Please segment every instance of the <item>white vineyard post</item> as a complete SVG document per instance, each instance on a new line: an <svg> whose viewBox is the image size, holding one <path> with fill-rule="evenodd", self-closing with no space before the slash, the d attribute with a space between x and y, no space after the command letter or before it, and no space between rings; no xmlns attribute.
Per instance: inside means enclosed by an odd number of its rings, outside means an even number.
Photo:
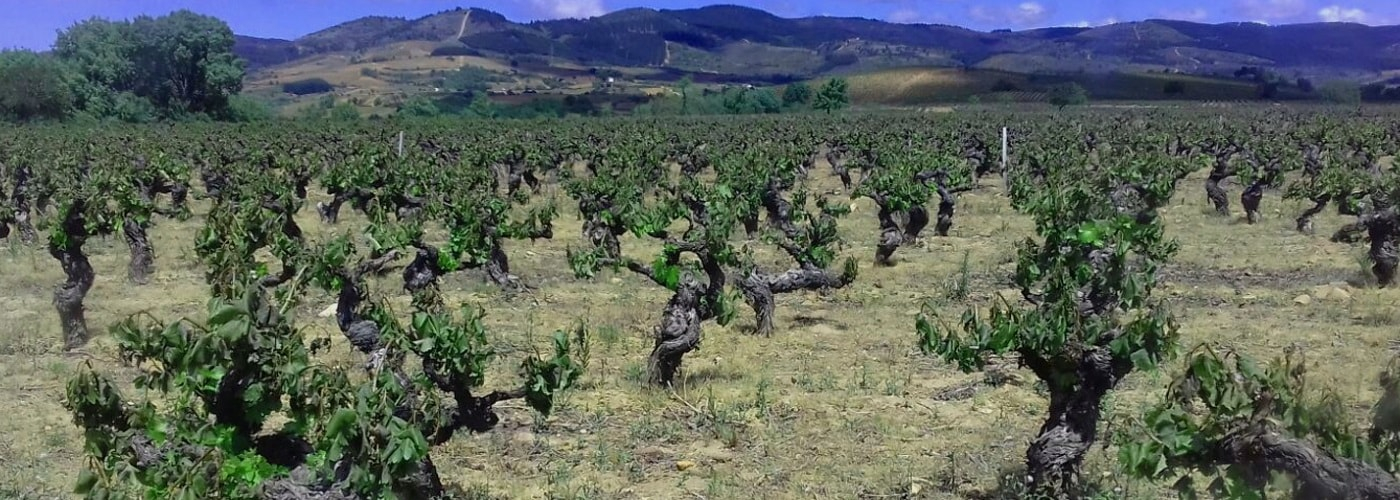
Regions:
<svg viewBox="0 0 1400 500"><path fill-rule="evenodd" d="M398 136L397 147L397 153L399 157L403 157L403 149L404 131L401 131Z"/></svg>
<svg viewBox="0 0 1400 500"><path fill-rule="evenodd" d="M1009 183L1008 158L1008 128L1004 126L1001 130L1001 170L1003 177L1004 183Z"/></svg>

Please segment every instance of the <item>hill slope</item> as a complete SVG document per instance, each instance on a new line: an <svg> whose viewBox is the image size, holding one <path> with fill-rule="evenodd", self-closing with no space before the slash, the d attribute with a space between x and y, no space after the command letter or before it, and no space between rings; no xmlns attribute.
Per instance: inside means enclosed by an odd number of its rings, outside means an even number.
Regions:
<svg viewBox="0 0 1400 500"><path fill-rule="evenodd" d="M495 59L534 58L585 66L648 67L688 72L803 77L834 73L913 65L1051 72L1110 72L1128 67L1166 69L1198 74L1227 74L1244 65L1266 66L1285 74L1318 77L1372 76L1400 68L1400 26L1371 27L1357 24L1323 23L1272 26L1250 23L1202 24L1182 21L1150 20L1087 28L1050 28L1020 31L981 32L948 25L898 24L859 18L814 17L789 19L748 7L718 5L694 9L666 10L632 8L588 19L515 23L490 10L460 8L413 19L369 16L290 40L238 37L236 51L256 68L278 65L321 54L370 50L398 42L416 41L463 47Z"/></svg>

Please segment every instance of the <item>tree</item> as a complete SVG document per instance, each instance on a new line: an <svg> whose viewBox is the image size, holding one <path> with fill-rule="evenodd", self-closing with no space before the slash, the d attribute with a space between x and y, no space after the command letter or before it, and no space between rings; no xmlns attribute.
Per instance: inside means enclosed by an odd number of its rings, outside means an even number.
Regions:
<svg viewBox="0 0 1400 500"><path fill-rule="evenodd" d="M843 109L849 104L848 87L846 80L839 78L833 78L825 83L818 92L815 97L813 105L815 109L822 110L829 114L833 111Z"/></svg>
<svg viewBox="0 0 1400 500"><path fill-rule="evenodd" d="M124 92L148 100L167 116L188 113L220 114L228 107L229 98L241 91L245 64L233 54L234 35L226 23L216 18L182 10L160 17L141 16L131 21L111 21L95 18L80 22L60 33L54 47L54 54L74 67L79 77L78 104L94 114L105 117L112 111L116 96Z"/></svg>
<svg viewBox="0 0 1400 500"><path fill-rule="evenodd" d="M281 87L283 92L299 96L304 95L327 93L334 91L335 87L324 79L320 78L310 78L283 83Z"/></svg>
<svg viewBox="0 0 1400 500"><path fill-rule="evenodd" d="M253 122L269 120L275 117L274 111L268 103L252 97L240 95L231 97L227 111L221 118L233 122Z"/></svg>
<svg viewBox="0 0 1400 500"><path fill-rule="evenodd" d="M1081 105L1088 102L1088 96L1087 92L1083 87L1076 83L1071 82L1057 85L1050 90L1049 95L1049 102L1061 109L1068 105Z"/></svg>
<svg viewBox="0 0 1400 500"><path fill-rule="evenodd" d="M435 104L428 98L421 96L416 96L406 101L398 107L397 112L398 115L409 117L428 118L437 116L442 113Z"/></svg>
<svg viewBox="0 0 1400 500"><path fill-rule="evenodd" d="M1311 93L1316 89L1313 83L1310 79L1299 77L1296 81L1296 85L1299 89L1301 91L1305 93Z"/></svg>
<svg viewBox="0 0 1400 500"><path fill-rule="evenodd" d="M337 121L357 121L361 119L360 113L357 107L347 101L336 105L331 108L329 112L330 119Z"/></svg>
<svg viewBox="0 0 1400 500"><path fill-rule="evenodd" d="M1278 93L1280 85L1276 82L1261 82L1256 87L1257 96L1261 99L1274 99Z"/></svg>
<svg viewBox="0 0 1400 500"><path fill-rule="evenodd" d="M131 88L135 73L135 65L130 54L134 53L127 23L109 21L98 18L92 18L76 24L59 34L53 48L53 54L71 65L79 77L77 102L78 106L97 116L107 116L112 108L115 95Z"/></svg>
<svg viewBox="0 0 1400 500"><path fill-rule="evenodd" d="M465 66L460 69L445 76L441 85L444 89L467 92L485 92L490 88L491 84L509 80L501 75L481 68L470 66Z"/></svg>
<svg viewBox="0 0 1400 500"><path fill-rule="evenodd" d="M1343 81L1325 82L1319 90L1320 96L1326 101L1339 104L1359 104L1362 100L1362 91L1360 87L1354 84Z"/></svg>
<svg viewBox="0 0 1400 500"><path fill-rule="evenodd" d="M1004 79L998 79L993 85L991 89L992 92L1011 92L1020 91L1019 87L1012 82Z"/></svg>
<svg viewBox="0 0 1400 500"><path fill-rule="evenodd" d="M681 96L681 114L688 114L689 108L689 90L693 82L692 78L688 75L686 75L679 80L676 85Z"/></svg>
<svg viewBox="0 0 1400 500"><path fill-rule="evenodd" d="M473 98L468 106L467 113L471 116L481 118L495 118L499 113L499 107L493 102L489 98L485 93L477 93Z"/></svg>
<svg viewBox="0 0 1400 500"><path fill-rule="evenodd" d="M226 108L229 97L241 91L245 64L233 54L234 34L227 24L216 18L183 9L159 18L139 17L132 21L131 30L135 35L135 58L138 80L134 89L137 94L150 98L156 105L167 110L197 113L210 113Z"/></svg>
<svg viewBox="0 0 1400 500"><path fill-rule="evenodd" d="M566 113L576 114L588 116L592 116L598 114L598 107L588 96L577 96L571 95L565 97L563 101L563 106Z"/></svg>
<svg viewBox="0 0 1400 500"><path fill-rule="evenodd" d="M784 107L804 106L810 103L813 97L811 87L803 82L798 82L790 85L784 89L782 96L782 103Z"/></svg>
<svg viewBox="0 0 1400 500"><path fill-rule="evenodd" d="M57 119L67 116L73 110L74 96L68 80L66 68L55 58L37 54L31 51L2 51L0 55L0 116L10 117L23 121L42 118Z"/></svg>
<svg viewBox="0 0 1400 500"><path fill-rule="evenodd" d="M1165 83L1163 89L1163 93L1167 95L1181 95L1185 93L1186 87L1184 82L1177 80L1173 80Z"/></svg>

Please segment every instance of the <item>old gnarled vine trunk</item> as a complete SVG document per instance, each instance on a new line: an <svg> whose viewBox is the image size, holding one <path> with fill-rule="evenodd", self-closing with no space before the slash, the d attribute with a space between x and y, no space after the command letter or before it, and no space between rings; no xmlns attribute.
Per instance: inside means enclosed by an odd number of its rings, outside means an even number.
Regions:
<svg viewBox="0 0 1400 500"><path fill-rule="evenodd" d="M154 270L154 254L144 225L129 217L123 221L122 229L124 238L130 252L130 261L128 267L128 277L134 284L143 285L149 283L149 278Z"/></svg>
<svg viewBox="0 0 1400 500"><path fill-rule="evenodd" d="M702 285L688 275L683 278L676 291L665 307L661 323L656 329L654 348L648 359L649 383L659 386L670 386L679 370L684 355L698 347L701 337L701 324L704 319L700 309L703 290Z"/></svg>
<svg viewBox="0 0 1400 500"><path fill-rule="evenodd" d="M768 274L760 273L755 270L737 281L737 285L746 301L755 312L757 334L767 336L772 334L775 305L774 297L776 294L789 293L801 290L819 290L841 288L853 281L853 275L831 272L824 269L805 266L776 274Z"/></svg>
<svg viewBox="0 0 1400 500"><path fill-rule="evenodd" d="M85 221L81 214L83 206L81 201L77 201L71 206L65 219L61 222L66 241L60 242L51 241L48 247L50 255L58 260L66 276L65 281L56 288L53 297L53 303L59 315L63 332L65 349L71 350L80 347L86 343L89 337L85 317L84 299L94 283L95 273L83 249L87 237Z"/></svg>
<svg viewBox="0 0 1400 500"><path fill-rule="evenodd" d="M1027 466L1031 489L1050 498L1072 498L1079 484L1078 472L1085 456L1096 440L1103 399L1131 369L1131 362L1115 359L1105 346L1088 346L1079 357L1076 372L1073 376L1078 383L1051 388L1049 414L1040 431L1027 450ZM1065 368L1032 352L1022 352L1023 359L1042 381L1058 380L1071 375L1061 371Z"/></svg>
<svg viewBox="0 0 1400 500"><path fill-rule="evenodd" d="M1284 472L1292 476L1299 486L1295 498L1314 500L1400 500L1400 480L1378 468L1359 461L1334 455L1308 442L1285 436L1262 425L1251 425L1228 435L1217 448L1222 463L1246 465L1264 470Z"/></svg>

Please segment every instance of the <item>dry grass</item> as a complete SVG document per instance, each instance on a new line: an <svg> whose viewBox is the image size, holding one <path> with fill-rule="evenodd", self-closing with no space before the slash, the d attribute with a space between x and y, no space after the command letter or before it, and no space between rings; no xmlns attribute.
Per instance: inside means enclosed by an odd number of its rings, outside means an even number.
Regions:
<svg viewBox="0 0 1400 500"><path fill-rule="evenodd" d="M1024 75L986 71L967 71L951 68L920 68L914 67L883 70L848 77L849 93L854 102L876 104L917 104L965 100L968 96L988 92L1000 78L1024 88L1027 84Z"/></svg>
<svg viewBox="0 0 1400 500"><path fill-rule="evenodd" d="M1015 242L1032 233L1029 220L1013 212L995 187L962 195L952 235L899 251L896 268L870 267L876 233L872 207L863 200L841 226L864 273L855 285L824 298L812 293L780 297L775 336L761 339L745 332L753 323L747 309L731 327L706 326L704 348L688 357L683 384L674 395L641 385L651 328L668 294L632 275L602 275L594 283L573 280L563 262L565 246L578 243L578 223L571 214L561 218L555 241L511 244L512 268L540 290L532 296L503 300L475 274L457 273L444 284L449 300L485 305L492 335L508 359L582 318L593 327L592 362L582 387L565 398L559 412L542 423L521 405L505 405L502 426L486 435L460 436L433 453L445 479L466 489L511 498L828 498L889 497L958 498L988 494L1020 462L1047 404L1027 372L1017 372L1012 383L983 389L966 401L938 401L933 394L979 378L917 353L912 319L926 301L952 316L968 305L987 303L1006 286ZM1187 344L1218 342L1261 357L1277 355L1288 345L1303 344L1314 369L1315 387L1326 387L1353 404L1358 423L1377 394L1375 380L1400 317L1400 291L1340 285L1351 297L1321 297L1299 306L1293 299L1326 284L1358 278L1357 249L1292 231L1292 217L1304 207L1266 196L1264 222L1254 226L1209 215L1201 187L1204 171L1186 180L1165 218L1182 247L1161 291L1178 314ZM133 288L123 282L126 251L119 239L95 240L88 247L99 275L88 301L90 325L98 335L82 355L63 355L49 293L62 277L58 267L42 250L13 246L0 249L0 326L0 393L10 410L0 422L0 497L60 498L69 490L82 464L81 437L60 405L67 376L85 360L118 377L130 374L113 362L114 348L102 327L141 309L166 317L201 314L205 294L200 267L189 250L196 222L162 222L153 232L158 271L151 285ZM1134 374L1107 402L1106 438L1163 390L1167 373ZM1095 447L1088 465L1091 475L1125 498L1161 498L1161 488L1122 480L1113 472L1113 451ZM330 319L315 316L331 299L315 293L298 313L306 329L341 343L339 360L351 360ZM313 237L358 227L357 215L347 213L341 228L322 227L306 209L300 221ZM512 383L513 360L504 359L488 384ZM1331 213L1316 222L1319 229L1336 228L1343 220ZM623 247L636 256L655 247L628 240ZM375 285L382 294L398 294L393 278ZM676 462L694 463L681 472Z"/></svg>

